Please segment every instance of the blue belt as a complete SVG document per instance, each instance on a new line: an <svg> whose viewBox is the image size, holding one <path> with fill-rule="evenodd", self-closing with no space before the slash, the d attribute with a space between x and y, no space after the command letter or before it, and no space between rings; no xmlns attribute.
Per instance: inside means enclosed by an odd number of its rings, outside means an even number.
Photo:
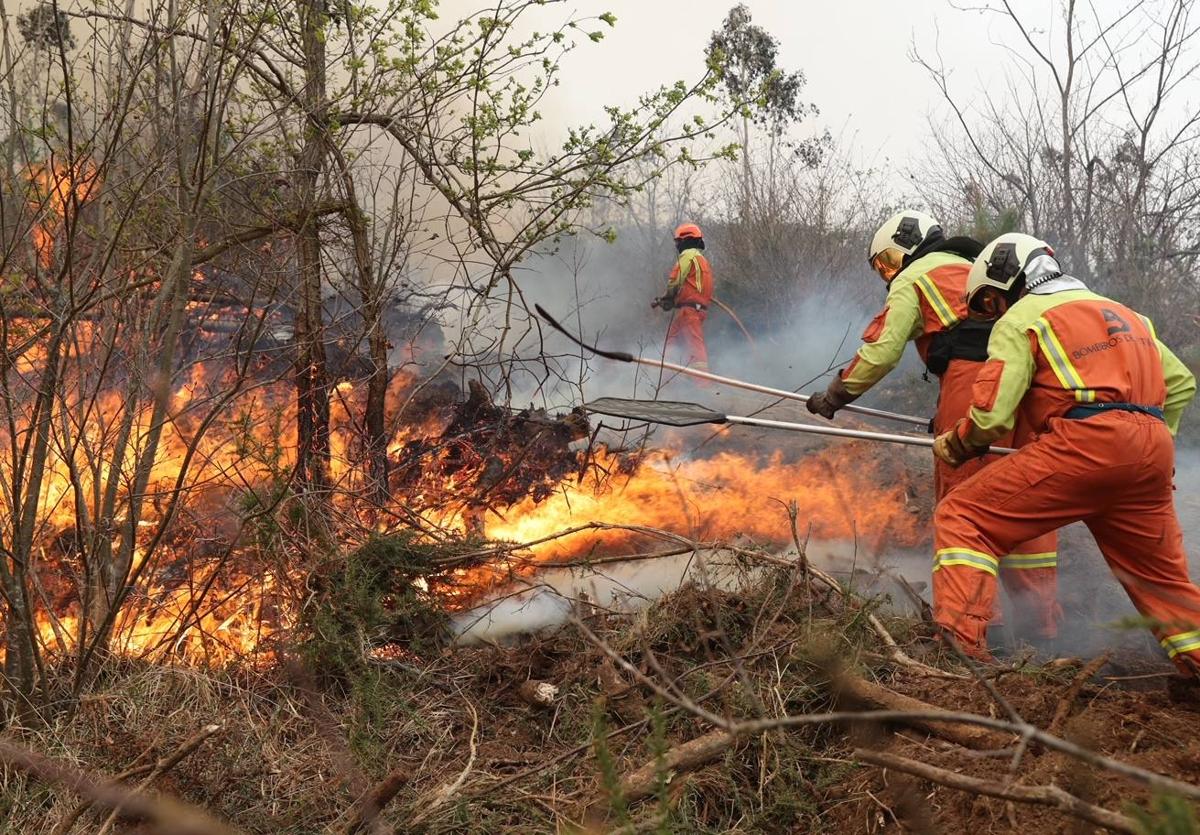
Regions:
<svg viewBox="0 0 1200 835"><path fill-rule="evenodd" d="M1064 414L1066 418L1078 420L1088 418L1098 414L1115 411L1129 412L1147 414L1161 420L1165 420L1164 413L1161 407L1117 402L1099 402L1087 404L1077 405Z"/></svg>

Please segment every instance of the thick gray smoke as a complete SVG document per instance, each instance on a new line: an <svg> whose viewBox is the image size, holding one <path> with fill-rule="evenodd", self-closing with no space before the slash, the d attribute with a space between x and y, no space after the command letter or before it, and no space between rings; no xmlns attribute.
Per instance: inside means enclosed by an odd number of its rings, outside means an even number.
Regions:
<svg viewBox="0 0 1200 835"><path fill-rule="evenodd" d="M520 278L524 296L551 311L565 325L599 346L661 360L671 314L650 309L650 302L665 291L665 278L675 258L670 238L664 240L656 257L638 255L630 245L610 244L595 239L573 238L556 255L537 258ZM788 325L766 333L748 321L749 340L723 310L711 309L705 329L712 372L786 389L802 386L804 391L825 387L822 375L845 364L852 357L862 330L884 300L884 288L864 266L860 273L828 283L819 295L806 296L779 288L787 314L775 317ZM518 394L532 401L542 398L553 408L578 403L581 385L584 397L617 396L652 396L661 379L657 371L581 355L579 349L549 329L544 329L546 352L558 358L561 379L544 383L540 367L519 378ZM711 251L718 297L736 295L722 280L720 251ZM920 368L914 357L908 357L896 376L910 379ZM937 394L934 384L927 387L930 408ZM726 398L731 391L713 390L709 395ZM661 394L670 398L671 388Z"/></svg>

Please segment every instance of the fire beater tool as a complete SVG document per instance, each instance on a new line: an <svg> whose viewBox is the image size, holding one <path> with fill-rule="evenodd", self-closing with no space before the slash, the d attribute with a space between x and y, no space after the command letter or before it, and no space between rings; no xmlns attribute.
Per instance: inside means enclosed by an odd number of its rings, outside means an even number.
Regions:
<svg viewBox="0 0 1200 835"><path fill-rule="evenodd" d="M656 401L616 398L601 398L584 404L587 411L634 420L679 427L708 424L726 424L754 426L826 436L901 444L931 448L935 442L931 438L908 435L855 430L837 427L779 421L754 417L727 415L702 405L688 402ZM1003 447L990 447L989 454L1009 454L1016 450Z"/></svg>
<svg viewBox="0 0 1200 835"><path fill-rule="evenodd" d="M548 324L579 346L604 358L672 371L693 377L801 403L809 401L809 396L792 391L770 387L719 375L670 362L632 355L626 352L609 351L586 343L571 333L539 305L535 304L536 311ZM844 411L900 422L930 430L932 422L927 418L901 414L852 404L842 407Z"/></svg>

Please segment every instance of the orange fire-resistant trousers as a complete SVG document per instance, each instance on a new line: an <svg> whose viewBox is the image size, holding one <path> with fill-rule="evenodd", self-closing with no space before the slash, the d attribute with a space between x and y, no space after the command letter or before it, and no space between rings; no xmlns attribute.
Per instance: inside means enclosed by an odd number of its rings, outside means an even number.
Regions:
<svg viewBox="0 0 1200 835"><path fill-rule="evenodd" d="M995 572L999 556L1011 552L1016 544L1079 520L1088 525L1105 559L1139 612L1149 621L1157 638L1181 671L1192 675L1200 662L1200 589L1190 581L1182 535L1172 498L1174 442L1163 421L1148 415L1114 411L1079 420L1052 418L1048 431L1015 453L992 464L948 494L935 510L935 540L939 554L956 554L977 562L978 568L934 574L935 620L970 652L984 656L986 626L992 614L996 590Z"/></svg>
<svg viewBox="0 0 1200 835"><path fill-rule="evenodd" d="M1019 624L1027 624L1039 638L1054 638L1063 613L1057 599L1057 535L1053 530L1016 545L1000 561L1000 577L1012 603L1015 618ZM958 419L967 415L971 404L973 383L980 364L965 360L952 360L941 379L938 404L934 419L934 431L939 434L952 428ZM1001 456L986 456L968 462L956 469L935 458L935 494L938 502L959 485ZM956 564L942 565L935 561L935 574L973 572L973 568ZM995 604L991 624L998 625L1003 621L1000 606ZM996 442L996 446L1013 446L1011 434Z"/></svg>
<svg viewBox="0 0 1200 835"><path fill-rule="evenodd" d="M703 331L703 324L707 316L707 312L688 307L679 307L675 309L667 335L670 359L686 366L708 371L708 356Z"/></svg>

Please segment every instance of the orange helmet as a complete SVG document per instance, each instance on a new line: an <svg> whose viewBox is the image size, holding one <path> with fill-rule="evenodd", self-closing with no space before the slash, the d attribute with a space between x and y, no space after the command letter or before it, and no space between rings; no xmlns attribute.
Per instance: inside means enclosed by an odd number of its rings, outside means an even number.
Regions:
<svg viewBox="0 0 1200 835"><path fill-rule="evenodd" d="M674 235L675 240L694 238L699 239L704 237L699 226L693 223L686 223L681 225L675 230Z"/></svg>

